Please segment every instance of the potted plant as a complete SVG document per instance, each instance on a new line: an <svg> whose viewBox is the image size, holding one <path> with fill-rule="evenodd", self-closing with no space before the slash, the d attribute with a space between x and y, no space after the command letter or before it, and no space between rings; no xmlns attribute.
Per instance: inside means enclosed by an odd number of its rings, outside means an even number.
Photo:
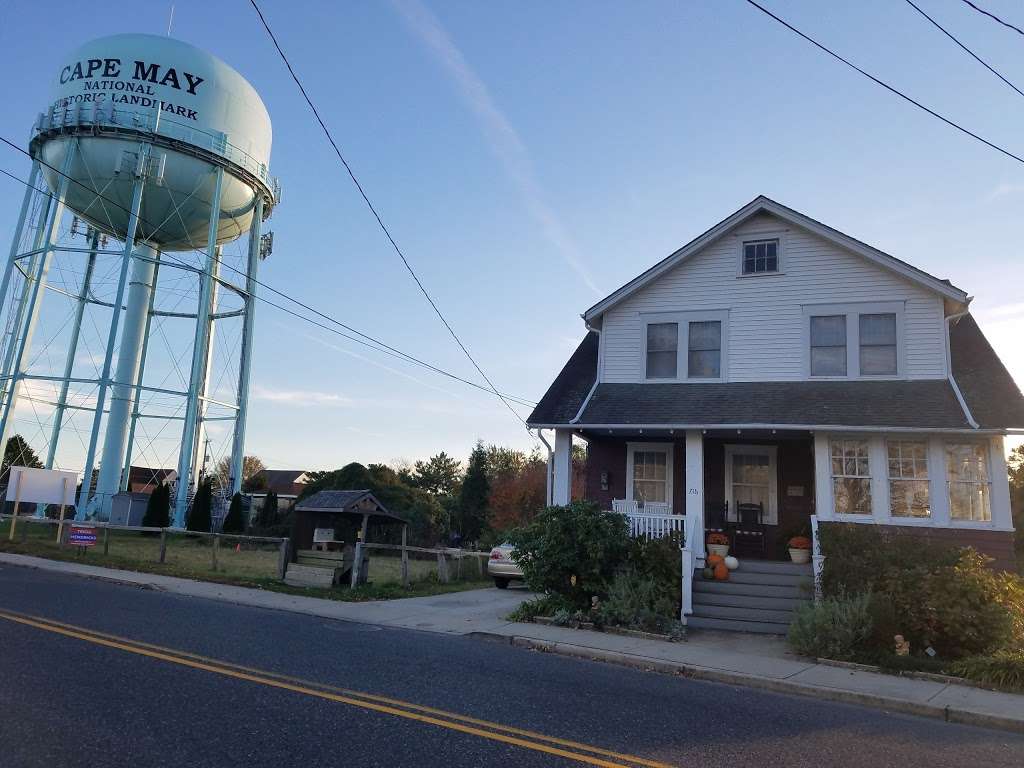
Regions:
<svg viewBox="0 0 1024 768"><path fill-rule="evenodd" d="M805 564L810 562L812 542L808 537L802 536L796 536L789 539L788 544L788 549L790 557L793 563L800 564Z"/></svg>
<svg viewBox="0 0 1024 768"><path fill-rule="evenodd" d="M726 534L719 532L710 532L707 537L707 548L710 553L719 555L724 558L728 555L729 549L729 538Z"/></svg>

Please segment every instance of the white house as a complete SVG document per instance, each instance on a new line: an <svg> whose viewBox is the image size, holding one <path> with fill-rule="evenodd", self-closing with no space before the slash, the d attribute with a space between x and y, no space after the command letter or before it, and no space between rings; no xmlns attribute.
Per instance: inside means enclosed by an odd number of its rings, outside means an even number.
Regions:
<svg viewBox="0 0 1024 768"><path fill-rule="evenodd" d="M554 430L553 503L569 502L573 436L588 443L586 498L629 512L639 525L691 527L694 565L701 564L706 530L726 530L746 559L778 560L788 537L837 520L888 526L971 545L994 558L997 567L1016 568L1003 436L1024 429L1024 397L968 312L971 297L957 287L765 197L759 197L587 310L582 317L589 332L528 419L532 428ZM726 627L750 618L733 599L730 611L694 594L693 622ZM798 572L793 566L752 565L759 573ZM758 609L765 625L777 624L771 610Z"/></svg>

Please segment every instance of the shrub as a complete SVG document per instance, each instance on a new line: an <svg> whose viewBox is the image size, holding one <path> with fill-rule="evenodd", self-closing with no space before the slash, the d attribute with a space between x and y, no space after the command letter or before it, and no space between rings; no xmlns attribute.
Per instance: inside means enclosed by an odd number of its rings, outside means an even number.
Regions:
<svg viewBox="0 0 1024 768"><path fill-rule="evenodd" d="M539 616L551 616L566 607L565 601L557 595L546 595L522 603L508 615L507 620L515 622L530 622Z"/></svg>
<svg viewBox="0 0 1024 768"><path fill-rule="evenodd" d="M522 569L526 583L532 591L562 595L575 608L588 609L593 595L605 596L609 582L618 567L624 563L629 549L628 524L624 515L602 509L594 503L578 501L563 507L549 507L543 510L528 524L512 531L506 537L515 549L513 556Z"/></svg>
<svg viewBox="0 0 1024 768"><path fill-rule="evenodd" d="M600 603L594 617L596 624L620 626L632 629L653 632L675 634L681 624L678 619L680 606L665 585L651 580L632 567L617 573L609 585L607 598Z"/></svg>
<svg viewBox="0 0 1024 768"><path fill-rule="evenodd" d="M193 500L193 505L188 517L186 525L186 530L198 532L211 532L212 482L208 479L202 479Z"/></svg>
<svg viewBox="0 0 1024 768"><path fill-rule="evenodd" d="M233 496L230 503L229 510L222 524L222 531L225 533L235 533L240 534L244 532L245 524L241 494L236 492Z"/></svg>
<svg viewBox="0 0 1024 768"><path fill-rule="evenodd" d="M989 656L974 656L955 662L950 669L953 674L1002 690L1014 693L1024 693L1024 649L999 651Z"/></svg>
<svg viewBox="0 0 1024 768"><path fill-rule="evenodd" d="M169 526L170 496L170 487L162 481L152 490L142 521L142 527L155 527L164 528Z"/></svg>
<svg viewBox="0 0 1024 768"><path fill-rule="evenodd" d="M826 598L814 603L809 603L798 608L789 629L788 640L791 646L797 653L812 657L846 661L858 658L865 651L872 629L871 608L872 597L868 593L846 598Z"/></svg>

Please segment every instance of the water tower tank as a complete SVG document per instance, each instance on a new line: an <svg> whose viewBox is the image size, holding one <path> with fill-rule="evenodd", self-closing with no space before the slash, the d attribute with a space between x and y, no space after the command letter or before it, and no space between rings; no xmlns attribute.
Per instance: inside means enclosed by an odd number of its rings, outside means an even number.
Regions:
<svg viewBox="0 0 1024 768"><path fill-rule="evenodd" d="M248 231L257 189L274 199L268 168L272 134L269 115L257 92L239 73L218 58L187 43L165 37L140 34L120 34L87 42L62 60L49 107L41 117L32 145L33 154L42 160L44 177L52 190L57 189L61 165L73 139L66 129L88 123L95 128L92 137L74 132L80 143L69 172L75 181L66 192L66 205L101 231L123 238L127 229L133 182L132 163L139 148L138 134L156 134L155 153L149 161L159 180L147 188L140 215L141 239L164 251L189 250L205 244L214 184L210 161L227 167L222 193L218 243L230 242Z"/></svg>

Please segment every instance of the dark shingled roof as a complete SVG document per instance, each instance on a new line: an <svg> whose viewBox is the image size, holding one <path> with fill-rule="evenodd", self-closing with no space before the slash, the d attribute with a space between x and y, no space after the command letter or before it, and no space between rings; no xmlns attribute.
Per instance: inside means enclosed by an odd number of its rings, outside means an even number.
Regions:
<svg viewBox="0 0 1024 768"><path fill-rule="evenodd" d="M1024 396L980 329L973 316L967 315L951 327L950 335L950 347L954 377L974 418L982 428L1024 428Z"/></svg>
<svg viewBox="0 0 1024 768"><path fill-rule="evenodd" d="M528 420L529 424L559 424L568 423L575 416L595 381L598 351L598 333L589 331L535 408Z"/></svg>
<svg viewBox="0 0 1024 768"><path fill-rule="evenodd" d="M377 509L370 517L388 521L407 522L402 518L388 511L373 495L369 490L321 490L308 497L295 506L296 511L328 512L342 514L363 515L363 510L354 506L367 497L372 501Z"/></svg>
<svg viewBox="0 0 1024 768"><path fill-rule="evenodd" d="M742 382L690 384L647 383L599 384L579 420L579 425L775 425L876 427L936 429L967 429L971 428L949 382L943 379L930 380ZM1024 427L1024 398L973 319L968 315L955 326L950 336L954 375L974 418L982 428L994 429ZM597 365L597 334L588 334L529 418L530 425L568 424L575 417L594 383Z"/></svg>

